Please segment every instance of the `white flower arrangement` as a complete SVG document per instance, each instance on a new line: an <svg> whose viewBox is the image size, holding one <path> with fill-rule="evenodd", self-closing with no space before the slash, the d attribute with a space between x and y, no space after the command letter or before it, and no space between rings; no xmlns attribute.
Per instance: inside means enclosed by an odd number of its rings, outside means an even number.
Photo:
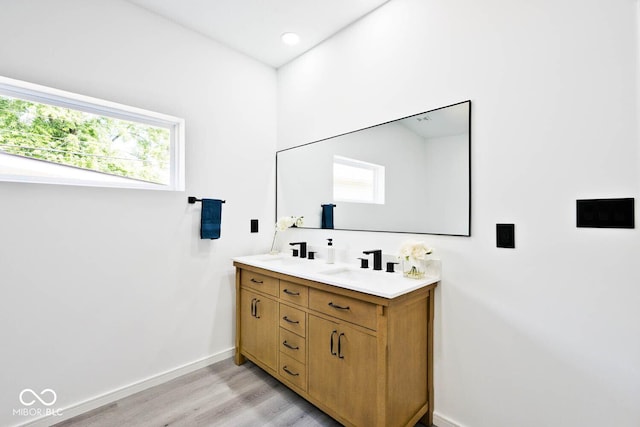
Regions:
<svg viewBox="0 0 640 427"><path fill-rule="evenodd" d="M303 216L298 217L294 216L285 216L278 219L275 225L276 231L284 231L289 228L294 226L299 227L303 225Z"/></svg>
<svg viewBox="0 0 640 427"><path fill-rule="evenodd" d="M270 253L273 254L277 253L274 248L278 231L285 232L288 228L295 227L301 227L304 223L303 216L285 216L278 219L275 224L275 230Z"/></svg>
<svg viewBox="0 0 640 427"><path fill-rule="evenodd" d="M424 242L420 241L407 241L401 246L399 259L400 257L403 261L403 276L418 279L423 278L425 274L423 261L427 259L427 256L433 252L433 248L428 248Z"/></svg>
<svg viewBox="0 0 640 427"><path fill-rule="evenodd" d="M428 248L424 242L420 241L408 241L402 244L400 251L400 256L407 261L416 260L423 260L427 258L425 257L433 252L433 248Z"/></svg>

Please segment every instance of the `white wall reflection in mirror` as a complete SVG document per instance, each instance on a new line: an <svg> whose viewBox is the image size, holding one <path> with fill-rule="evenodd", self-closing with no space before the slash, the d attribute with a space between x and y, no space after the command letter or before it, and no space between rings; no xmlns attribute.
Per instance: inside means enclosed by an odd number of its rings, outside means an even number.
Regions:
<svg viewBox="0 0 640 427"><path fill-rule="evenodd" d="M460 103L327 139L277 152L277 216L292 215L305 216L305 228L321 228L321 204L334 203L334 229L421 233L470 236L470 125L471 105L470 100Z"/></svg>

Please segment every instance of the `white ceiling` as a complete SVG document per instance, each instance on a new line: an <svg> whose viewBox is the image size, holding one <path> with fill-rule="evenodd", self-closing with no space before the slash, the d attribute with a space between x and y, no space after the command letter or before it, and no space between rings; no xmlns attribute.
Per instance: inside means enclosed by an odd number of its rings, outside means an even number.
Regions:
<svg viewBox="0 0 640 427"><path fill-rule="evenodd" d="M128 1L222 43L275 68L285 64L375 9L390 0L128 0ZM288 46L282 43L280 36L286 32L294 32L299 34L301 41L297 46Z"/></svg>

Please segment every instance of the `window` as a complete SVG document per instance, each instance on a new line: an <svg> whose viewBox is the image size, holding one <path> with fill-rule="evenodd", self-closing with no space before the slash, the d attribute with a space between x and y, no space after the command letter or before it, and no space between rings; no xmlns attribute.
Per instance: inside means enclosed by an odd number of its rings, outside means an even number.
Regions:
<svg viewBox="0 0 640 427"><path fill-rule="evenodd" d="M174 117L11 79L0 77L0 181L29 182L131 188L170 190L184 191L184 120Z"/></svg>
<svg viewBox="0 0 640 427"><path fill-rule="evenodd" d="M378 165L340 156L334 155L333 160L333 196L335 201L378 204L385 204L385 170L384 166Z"/></svg>

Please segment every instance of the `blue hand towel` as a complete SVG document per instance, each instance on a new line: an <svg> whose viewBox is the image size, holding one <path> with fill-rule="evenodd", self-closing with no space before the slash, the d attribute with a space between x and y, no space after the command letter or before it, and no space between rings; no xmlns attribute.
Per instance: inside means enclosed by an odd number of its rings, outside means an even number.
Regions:
<svg viewBox="0 0 640 427"><path fill-rule="evenodd" d="M220 239L221 230L222 200L214 199L202 199L201 226L201 239Z"/></svg>
<svg viewBox="0 0 640 427"><path fill-rule="evenodd" d="M324 204L320 206L322 207L321 226L322 229L334 229L333 208L337 205L331 204Z"/></svg>

